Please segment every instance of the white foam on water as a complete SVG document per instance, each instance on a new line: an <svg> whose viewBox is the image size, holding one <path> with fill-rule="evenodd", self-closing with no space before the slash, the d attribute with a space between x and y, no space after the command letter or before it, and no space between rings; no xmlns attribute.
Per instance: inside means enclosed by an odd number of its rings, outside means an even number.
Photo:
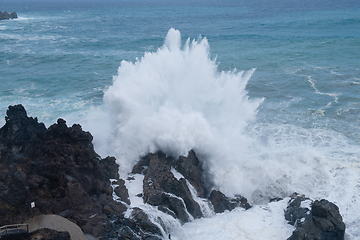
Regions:
<svg viewBox="0 0 360 240"><path fill-rule="evenodd" d="M236 240L240 239L245 240L282 239L287 239L291 234L294 229L294 227L286 223L283 215L283 211L289 199L288 198L279 202L275 202L262 206L255 206L248 210L237 208L229 212L222 213L210 218L197 219L193 222L187 223L182 227L182 231L178 231L175 228L171 235L171 240L200 240L219 239ZM186 231L186 235L182 234Z"/></svg>
<svg viewBox="0 0 360 240"><path fill-rule="evenodd" d="M293 192L298 192L314 200L319 200L324 198L338 205L347 228L346 232L350 239L355 239L360 233L357 226L360 221L360 202L357 200L360 196L360 150L357 146L352 144L346 137L334 131L327 129L306 129L293 125L271 124L261 124L259 123L252 126L248 134L253 134L257 136L252 147L248 148L249 154L249 162L245 166L246 175L253 184L252 188L257 190L252 192L250 199L255 203L264 203L271 197L281 197L288 196ZM246 194L251 194L251 190Z"/></svg>
<svg viewBox="0 0 360 240"><path fill-rule="evenodd" d="M30 18L18 16L18 17L12 20L19 21L24 21L33 19L35 18Z"/></svg>
<svg viewBox="0 0 360 240"><path fill-rule="evenodd" d="M326 95L331 97L334 98L334 102L337 103L338 103L339 95L341 95L341 93L327 93L319 91L318 87L317 89L316 83L312 78L311 76L307 76L307 79L311 86L315 91L316 94L322 95Z"/></svg>
<svg viewBox="0 0 360 240"><path fill-rule="evenodd" d="M172 239L272 239L285 239L291 235L292 227L285 222L283 212L286 206L285 202L265 204L271 197L287 197L295 191L315 200L325 198L338 205L347 227L347 235L351 240L360 236L359 224L360 218L360 149L341 134L329 129L313 128L305 128L289 124L260 122L255 121L257 109L262 99L249 99L245 88L254 70L246 72L236 71L218 72L216 61L210 58L209 44L206 38L195 41L188 40L182 47L179 30L170 29L164 45L155 52L148 52L134 63L123 61L112 85L105 91L103 107L92 117L97 121L92 121L88 128L95 137L94 142L98 153L103 156L112 155L116 157L120 165L120 174L123 179L142 155L160 150L171 156L187 155L189 149L194 149L216 187L229 197L239 193L255 205L250 211L237 210L212 217L208 219L201 219L172 230ZM338 94L328 94L336 102ZM316 91L317 87L314 82L309 82Z"/></svg>
<svg viewBox="0 0 360 240"><path fill-rule="evenodd" d="M143 185L144 175L140 174L131 174L125 181L125 185L128 190L129 195L129 199L131 203L128 209L125 213L125 217L130 218L132 217L132 213L134 208L139 208L146 213L152 223L159 227L162 233L163 238L167 239L168 235L166 234L176 228L178 232L183 232L181 226L180 221L172 217L172 216L161 211L156 207L150 205L143 202L142 193L143 195ZM168 194L172 196L170 197L175 197L181 200L183 204L185 204L182 199L172 194ZM191 220L194 220L192 216L187 212ZM113 198L116 199L117 197Z"/></svg>
<svg viewBox="0 0 360 240"><path fill-rule="evenodd" d="M214 215L215 213L212 205L209 200L205 199L199 197L197 192L195 188L192 186L188 180L186 180L186 183L189 189L193 199L197 202L204 217L210 217Z"/></svg>
<svg viewBox="0 0 360 240"><path fill-rule="evenodd" d="M136 175L133 175L125 181L125 185L128 190L129 195L129 199L132 207L140 207L144 205L142 197L139 197L139 195L142 195L143 191L143 183L144 175L138 174L134 174Z"/></svg>

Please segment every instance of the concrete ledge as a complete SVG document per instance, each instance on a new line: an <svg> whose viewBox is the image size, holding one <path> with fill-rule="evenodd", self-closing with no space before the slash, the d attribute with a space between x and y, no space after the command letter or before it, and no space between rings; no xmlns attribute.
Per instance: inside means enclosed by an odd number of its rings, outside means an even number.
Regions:
<svg viewBox="0 0 360 240"><path fill-rule="evenodd" d="M38 229L46 228L55 230L60 231L68 231L72 240L87 240L87 238L84 234L79 226L72 222L67 219L57 215L40 215L30 219L27 223L29 224L29 232L32 232L37 230Z"/></svg>

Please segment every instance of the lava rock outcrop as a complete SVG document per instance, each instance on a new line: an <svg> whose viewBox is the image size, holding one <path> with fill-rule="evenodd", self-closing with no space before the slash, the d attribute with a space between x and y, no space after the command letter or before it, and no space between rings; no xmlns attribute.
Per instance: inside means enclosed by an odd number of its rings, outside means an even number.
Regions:
<svg viewBox="0 0 360 240"><path fill-rule="evenodd" d="M301 206L303 201L312 201L309 199L294 193L285 212L285 217L289 222L289 224L294 225L296 228L288 240L344 240L345 232L345 225L339 211L339 208L335 204L323 199L312 202L310 209L306 206Z"/></svg>
<svg viewBox="0 0 360 240"><path fill-rule="evenodd" d="M0 10L0 20L6 20L11 19L18 18L16 12L11 12L10 15L7 11L1 12Z"/></svg>
<svg viewBox="0 0 360 240"><path fill-rule="evenodd" d="M43 123L39 123L36 118L28 117L22 105L10 106L7 111L6 123L0 130L0 216L0 225L14 224L24 222L34 216L41 214L56 214L65 217L79 225L84 232L99 237L110 230L110 220L105 210L121 215L127 208L122 204L113 200L112 195L113 190L109 179L119 179L118 166L115 162L115 158L109 157L102 159L96 154L93 147L91 134L83 131L80 125L75 124L71 127L67 127L66 122L61 119L47 129Z"/></svg>

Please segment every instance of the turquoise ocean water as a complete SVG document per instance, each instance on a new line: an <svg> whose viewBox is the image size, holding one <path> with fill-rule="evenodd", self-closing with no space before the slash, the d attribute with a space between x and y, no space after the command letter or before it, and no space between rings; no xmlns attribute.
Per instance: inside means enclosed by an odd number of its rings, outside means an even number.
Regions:
<svg viewBox="0 0 360 240"><path fill-rule="evenodd" d="M78 122L95 136L95 146L101 154L113 154L120 159L127 155L122 151L112 151L103 147L103 142L112 134L111 127L118 128L118 134L131 135L130 130L142 127L122 125L99 126L99 117L89 116L111 111L104 118L124 114L123 99L118 100L111 89L117 89L121 92L132 92L132 85L114 85L124 77L130 77L143 92L155 92L148 98L157 99L174 96L180 92L187 100L187 108L195 109L206 121L211 137L238 141L239 148L229 143L230 154L242 151L239 161L232 159L218 167L215 161L208 164L212 172L224 165L245 166L246 172L240 174L252 187L238 189L255 203L262 203L262 197L286 196L296 190L315 198L325 197L339 204L348 228L348 238L353 239L360 237L360 230L356 228L360 223L360 119L360 2L355 0L298 1L293 0L219 1L121 1L15 1L1 0L0 11L16 11L19 19L0 22L0 109L2 126L7 106L22 103L30 114L49 126L61 116L70 122ZM254 70L244 89L239 88L239 98L259 103L254 105L246 102L236 109L228 108L232 101L224 103L227 93L220 93L202 80L202 86L195 83L211 64L200 58L194 61L185 62L185 69L172 71L165 83L177 81L187 83L186 88L168 89L171 95L162 95L137 79L151 75L164 76L162 70L157 71L156 58L145 64L144 52L155 53L161 51L170 28L177 29L181 35L180 51L188 38L198 44L205 38L208 43L205 54L214 64L210 71L214 71L215 82L221 72L228 78L236 72ZM133 151L135 155L164 146L163 142L176 144L179 137L167 136L148 146L146 142L154 141L153 137L125 141L141 142L145 146L140 150ZM194 136L191 143L185 142L184 148L197 148L206 155L206 149L213 148L212 143L198 144L208 132ZM200 64L198 68L203 70L188 77L194 83L176 77L187 71L186 65ZM138 63L137 74L124 76L125 62ZM225 126L236 129L250 140L238 139L227 134ZM215 175L216 183L226 192L226 184L235 181L230 173L228 181L220 181L225 175ZM205 89L207 95L213 95L212 100L199 100L193 96ZM139 102L148 112L146 102L127 101L133 97L129 94L125 103ZM243 114L250 117L244 118L245 126L235 123ZM163 106L173 106L184 114L175 100ZM166 83L159 84L154 76L152 86L162 87ZM210 110L206 106L214 106L212 114L208 114ZM222 131L226 133L218 135L213 133ZM233 101L237 102L236 93Z"/></svg>
<svg viewBox="0 0 360 240"><path fill-rule="evenodd" d="M24 104L30 112L36 114L42 120L50 123L68 112L86 110L92 106L101 104L104 89L112 84L112 76L116 74L121 60L133 61L143 56L145 51L153 51L162 46L167 31L172 27L180 30L184 41L189 37L197 39L201 34L209 40L211 56L219 61L219 70L246 70L257 68L248 85L249 97L263 97L267 99L262 107L264 114L276 115L276 121L305 123L305 121L317 124L319 120L327 122L327 126L334 124L353 139L358 142L357 116L359 109L359 39L360 35L359 22L359 1L314 1L303 2L283 0L272 3L265 1L226 1L222 3L201 1L176 1L172 3L165 1L115 1L111 2L81 1L34 1L2 1L2 11L17 11L20 18L14 21L4 21L0 23L1 99L0 111L4 112L9 104L20 102ZM282 107L282 103L292 103L289 107ZM319 113L325 111L323 116Z"/></svg>

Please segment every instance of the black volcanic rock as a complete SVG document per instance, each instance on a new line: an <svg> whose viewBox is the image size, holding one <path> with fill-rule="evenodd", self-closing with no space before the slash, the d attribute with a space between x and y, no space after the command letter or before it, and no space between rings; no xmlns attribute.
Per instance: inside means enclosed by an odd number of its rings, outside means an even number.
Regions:
<svg viewBox="0 0 360 240"><path fill-rule="evenodd" d="M161 230L153 223L152 223L148 217L144 212L144 211L139 208L134 208L129 219L133 219L131 220L135 221L135 225L139 227L140 230L141 228L144 232L153 234L155 236L161 236Z"/></svg>
<svg viewBox="0 0 360 240"><path fill-rule="evenodd" d="M345 225L339 212L339 208L334 204L324 199L319 201L317 200L312 203L310 212L308 208L301 208L300 206L302 201L310 200L302 196L298 196L291 198L289 206L285 212L285 216L290 224L294 224L296 228L288 240L344 240L345 230Z"/></svg>
<svg viewBox="0 0 360 240"><path fill-rule="evenodd" d="M233 199L228 198L219 191L214 190L210 195L208 200L206 200L206 192L203 181L203 177L204 173L195 152L191 150L186 157L181 155L178 159L171 158L160 152L153 154L149 154L142 158L133 168L132 173L144 174L143 187L144 191L143 198L144 202L154 206L158 206L158 209L178 219L183 223L187 222L193 218L198 218L203 216L200 205L194 198L193 194L195 194L203 199L203 201L210 201L210 205L212 204L215 212L219 213L239 207L247 209L251 207L247 202L246 198L239 196ZM172 169L176 170L183 176L179 179L175 178ZM196 191L196 193L191 193L191 185Z"/></svg>
<svg viewBox="0 0 360 240"><path fill-rule="evenodd" d="M291 197L287 208L284 213L285 218L291 226L292 225L296 225L294 226L301 224L301 220L306 218L310 213L310 209L306 207L301 207L301 203L307 200L312 201L310 199L305 197L305 196L294 193Z"/></svg>
<svg viewBox="0 0 360 240"><path fill-rule="evenodd" d="M251 208L251 205L248 203L246 198L239 196L233 199L230 199L224 195L224 194L219 191L215 190L213 190L208 198L211 202L213 206L216 213L221 213L225 211L225 210L229 210L230 211L237 207L241 207L247 209Z"/></svg>
<svg viewBox="0 0 360 240"><path fill-rule="evenodd" d="M133 208L129 218L114 218L112 221L112 227L116 230L118 239L141 240L139 239L158 240L164 239L162 235L161 229L151 221L145 212L139 208ZM109 239L111 236L104 236L105 239ZM112 238L115 239L117 238Z"/></svg>
<svg viewBox="0 0 360 240"><path fill-rule="evenodd" d="M0 225L21 223L36 215L43 214L57 214L74 222L86 233L102 239L161 239L168 237L163 235L166 227L161 219L155 220L139 208L131 208L128 191L125 185L125 181L119 178L118 167L114 157L107 157L102 159L96 153L92 144L93 136L88 132L83 131L79 123L68 127L65 120L59 118L57 123L47 128L35 118L28 117L22 105L10 106L7 111L6 122L0 131ZM177 219L182 223L207 215L213 204L215 212L221 212L238 207L250 208L245 198L238 196L232 200L219 191L213 191L207 200L208 191L204 186L204 173L201 164L194 151L189 151L187 156L181 156L177 159L169 157L161 152L151 153L142 158L133 168L133 173L144 174L143 191L140 195L145 203L155 206L160 210ZM130 217L125 217L125 211L131 211ZM30 206L35 203L34 209Z"/></svg>
<svg viewBox="0 0 360 240"><path fill-rule="evenodd" d="M127 208L122 204L113 200L110 179L119 180L118 167L113 157L102 159L96 154L93 147L91 134L82 130L80 125L75 124L71 127L67 126L65 121L61 119L47 129L43 123L38 123L39 120L28 117L22 105L11 106L7 109L6 123L0 130L0 225L20 223L38 214L59 214L78 224L84 232L99 237L110 230L111 223L108 215L113 214L121 217ZM122 191L125 196L127 189L123 185ZM31 202L35 202L35 208L31 208Z"/></svg>
<svg viewBox="0 0 360 240"><path fill-rule="evenodd" d="M18 18L16 12L11 12L9 16L10 18L11 19Z"/></svg>
<svg viewBox="0 0 360 240"><path fill-rule="evenodd" d="M7 11L1 12L0 10L0 20L6 20L10 19L17 18L17 14L14 12L10 13L10 15Z"/></svg>
<svg viewBox="0 0 360 240"><path fill-rule="evenodd" d="M197 218L202 217L202 215L199 204L192 198L191 193L184 178L176 179L171 171L171 168L175 161L172 158L166 157L163 153L159 152L155 154L150 154L146 156L147 160L143 161L149 163L148 168L144 171L145 175L143 182L144 195L143 198L144 202L154 206L161 206L167 208L174 213L179 220L183 223L189 221L191 217ZM192 214L190 217L188 213Z"/></svg>
<svg viewBox="0 0 360 240"><path fill-rule="evenodd" d="M10 18L10 14L6 11L2 12L0 10L0 20L10 19L8 18Z"/></svg>
<svg viewBox="0 0 360 240"><path fill-rule="evenodd" d="M116 160L114 157L110 157L108 156L100 161L100 166L105 170L106 176L104 177L111 179L118 179L120 178L118 170L119 167L117 163L116 164Z"/></svg>
<svg viewBox="0 0 360 240"><path fill-rule="evenodd" d="M28 147L28 145L35 143L39 143L45 140L46 128L43 123L38 123L37 118L27 117L26 111L22 105L17 105L15 106L10 106L7 112L7 116L5 117L6 123L0 130L0 135L2 138L2 144L4 144L10 148L15 146L19 147L24 148L24 145L29 148L24 151L31 151L34 147Z"/></svg>
<svg viewBox="0 0 360 240"><path fill-rule="evenodd" d="M199 195L199 197L206 197L205 194L206 194L203 181L202 178L203 172L200 167L200 163L194 151L193 150L189 151L189 152L187 157L183 156L181 156L177 159L175 169L179 172L186 178L197 191Z"/></svg>
<svg viewBox="0 0 360 240"><path fill-rule="evenodd" d="M117 185L114 190L115 194L120 198L120 200L130 205L129 195L125 185L125 181L122 179L121 179L117 181Z"/></svg>

